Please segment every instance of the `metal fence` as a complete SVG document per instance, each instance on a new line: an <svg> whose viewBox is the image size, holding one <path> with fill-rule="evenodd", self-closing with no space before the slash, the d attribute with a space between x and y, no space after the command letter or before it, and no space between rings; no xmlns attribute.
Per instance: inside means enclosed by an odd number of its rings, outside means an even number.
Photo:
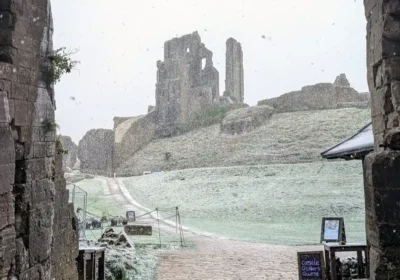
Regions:
<svg viewBox="0 0 400 280"><path fill-rule="evenodd" d="M69 190L69 202L74 204L74 210L78 219L79 235L79 239L84 240L86 239L86 233L85 235L86 226L87 214L86 216L87 210L87 199L88 195L87 192L78 186L74 184L68 184L67 187Z"/></svg>

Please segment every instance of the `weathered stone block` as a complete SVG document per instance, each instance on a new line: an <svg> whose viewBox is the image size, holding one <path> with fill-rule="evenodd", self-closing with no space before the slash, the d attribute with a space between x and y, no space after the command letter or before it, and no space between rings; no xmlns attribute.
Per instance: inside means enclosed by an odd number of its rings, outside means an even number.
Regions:
<svg viewBox="0 0 400 280"><path fill-rule="evenodd" d="M12 29L1 29L0 32L0 42L2 42L2 45L7 45L12 46L12 33L13 35Z"/></svg>
<svg viewBox="0 0 400 280"><path fill-rule="evenodd" d="M31 106L28 105L30 105L29 102L20 100L15 100L15 125L18 126L29 126L32 112L31 111Z"/></svg>
<svg viewBox="0 0 400 280"><path fill-rule="evenodd" d="M41 279L40 269L40 265L36 265L28 270L21 273L19 277L19 280L26 280L37 279Z"/></svg>
<svg viewBox="0 0 400 280"><path fill-rule="evenodd" d="M0 230L0 256L2 256L0 259L0 277L4 278L5 280L8 275L8 271L9 272L7 268L10 266L14 259L15 253L15 231L13 227L9 227L3 230Z"/></svg>
<svg viewBox="0 0 400 280"><path fill-rule="evenodd" d="M36 101L39 95L43 95L46 94L41 92L46 92L48 91L44 88L39 87L35 86L30 86L29 89L29 101L33 102L37 102Z"/></svg>
<svg viewBox="0 0 400 280"><path fill-rule="evenodd" d="M13 163L15 159L14 142L12 137L12 133L8 125L4 125L0 124L0 165L8 164Z"/></svg>
<svg viewBox="0 0 400 280"><path fill-rule="evenodd" d="M379 250L381 249L374 247L370 247L370 273L371 271L370 279L385 279L394 280L399 279L400 273L400 266L399 262L400 260L399 251L394 248L388 248L384 250Z"/></svg>
<svg viewBox="0 0 400 280"><path fill-rule="evenodd" d="M0 165L0 195L3 194L8 193L12 191L14 181L15 173L15 165L13 164L9 164L5 165Z"/></svg>
<svg viewBox="0 0 400 280"><path fill-rule="evenodd" d="M10 117L11 120L15 119L15 103L13 99L9 99L8 101L9 105L9 109Z"/></svg>
<svg viewBox="0 0 400 280"><path fill-rule="evenodd" d="M24 156L25 159L33 159L34 157L34 142L30 141L26 141L24 144L25 151Z"/></svg>
<svg viewBox="0 0 400 280"><path fill-rule="evenodd" d="M400 38L400 21L398 21L397 17L392 16L388 15L389 16L386 16L384 20L383 35L384 37L394 41L398 41ZM392 44L397 44L397 42L393 42Z"/></svg>
<svg viewBox="0 0 400 280"><path fill-rule="evenodd" d="M392 98L391 98L393 106L395 111L400 112L400 81L393 81L391 85L391 92Z"/></svg>
<svg viewBox="0 0 400 280"><path fill-rule="evenodd" d="M382 113L372 116L372 123L375 128L376 126L376 129L374 129L374 133L382 133L386 127L386 120Z"/></svg>
<svg viewBox="0 0 400 280"><path fill-rule="evenodd" d="M11 122L10 114L9 103L7 97L7 93L4 91L0 91L0 123L7 123L7 124Z"/></svg>
<svg viewBox="0 0 400 280"><path fill-rule="evenodd" d="M2 62L0 62L0 79L3 80L12 81L16 82L18 78L17 75L17 68L10 64ZM1 31L0 33L0 41L1 39Z"/></svg>
<svg viewBox="0 0 400 280"><path fill-rule="evenodd" d="M374 136L374 143L375 143L374 147L374 151L378 152L383 150L383 148L379 146L383 144L383 134L381 133L375 133Z"/></svg>
<svg viewBox="0 0 400 280"><path fill-rule="evenodd" d="M11 98L21 100L28 101L29 90L29 86L21 84L17 82L14 82L12 85L12 89Z"/></svg>
<svg viewBox="0 0 400 280"><path fill-rule="evenodd" d="M7 97L10 98L11 88L12 82L8 80L2 79L0 79L0 91L5 91L7 93Z"/></svg>
<svg viewBox="0 0 400 280"><path fill-rule="evenodd" d="M34 159L26 160L26 169L27 179L26 179L28 182L34 180L41 180L47 178L49 178L51 174L51 166L49 160L46 158L40 158L38 159Z"/></svg>
<svg viewBox="0 0 400 280"><path fill-rule="evenodd" d="M47 142L46 145L46 154L49 158L50 157L55 155L56 146L55 143L51 142Z"/></svg>
<svg viewBox="0 0 400 280"><path fill-rule="evenodd" d="M393 58L388 58L383 60L382 67L383 67L384 83L386 84L390 84L392 80L400 80L400 57L391 57Z"/></svg>
<svg viewBox="0 0 400 280"><path fill-rule="evenodd" d="M394 111L390 112L392 113L387 113L387 122L386 127L389 131L389 129L394 129L398 127L399 127L400 122L400 118L398 113Z"/></svg>
<svg viewBox="0 0 400 280"><path fill-rule="evenodd" d="M46 152L47 142L35 142L34 145L34 157L37 158L46 157Z"/></svg>
<svg viewBox="0 0 400 280"><path fill-rule="evenodd" d="M387 0L383 2L384 12L391 15L400 15L400 2L396 0Z"/></svg>
<svg viewBox="0 0 400 280"><path fill-rule="evenodd" d="M14 204L13 199L11 193L7 193L0 195L0 230L2 230L7 227L13 224L14 222Z"/></svg>
<svg viewBox="0 0 400 280"><path fill-rule="evenodd" d="M44 261L50 257L51 253L52 233L52 228L48 226L51 225L52 217L52 207L47 206L36 209L30 216L29 227L30 231L29 236L29 253L30 265L33 266Z"/></svg>
<svg viewBox="0 0 400 280"><path fill-rule="evenodd" d="M391 149L392 150L396 150L396 151L400 150L400 128L396 128L391 130L386 134L386 135L384 139L385 146Z"/></svg>
<svg viewBox="0 0 400 280"><path fill-rule="evenodd" d="M44 180L37 181L32 183L32 203L35 205L39 205L43 203L54 202L55 193L55 189L54 184L51 180L47 179L42 179Z"/></svg>
<svg viewBox="0 0 400 280"><path fill-rule="evenodd" d="M19 67L18 72L18 81L19 83L27 85L31 85L35 83L34 76L35 75L34 71L29 69L30 68L23 67Z"/></svg>
<svg viewBox="0 0 400 280"><path fill-rule="evenodd" d="M400 151L384 151L379 153L375 153L374 161L372 163L372 181L374 188L381 189L379 190L393 189L395 190L400 189L400 182L399 178L400 174L399 172L400 168Z"/></svg>
<svg viewBox="0 0 400 280"><path fill-rule="evenodd" d="M16 241L16 258L18 265L19 271L16 271L16 274L20 274L22 272L20 271L25 271L29 270L29 255L26 247L25 246L23 238L18 238Z"/></svg>
<svg viewBox="0 0 400 280"><path fill-rule="evenodd" d="M34 139L32 133L33 128L28 126L21 126L23 127L19 127L18 140L21 143L25 143L23 142L27 141L31 139L33 141L39 141L39 137L36 138L38 139Z"/></svg>

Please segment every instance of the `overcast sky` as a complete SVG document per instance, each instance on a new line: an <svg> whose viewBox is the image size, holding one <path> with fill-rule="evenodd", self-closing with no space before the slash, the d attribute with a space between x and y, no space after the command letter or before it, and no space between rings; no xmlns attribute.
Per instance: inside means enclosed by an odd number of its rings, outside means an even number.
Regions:
<svg viewBox="0 0 400 280"><path fill-rule="evenodd" d="M225 44L228 37L233 37L242 43L244 55L245 87L245 102L253 106L260 100L277 96L304 86L321 82L333 82L338 73L346 73L351 85L360 92L368 91L366 77L366 55L365 51L366 21L364 17L363 1L359 0L162 0L51 0L55 27L54 42L56 48L65 47L80 50L74 57L81 62L73 73L63 77L61 82L56 85L57 118L62 134L71 136L76 143L92 128L113 128L113 116L134 116L147 113L147 106L155 104L156 60L163 60L163 43L171 38L198 31L207 48L214 52L214 65L220 72L220 92L224 92L225 68Z"/></svg>

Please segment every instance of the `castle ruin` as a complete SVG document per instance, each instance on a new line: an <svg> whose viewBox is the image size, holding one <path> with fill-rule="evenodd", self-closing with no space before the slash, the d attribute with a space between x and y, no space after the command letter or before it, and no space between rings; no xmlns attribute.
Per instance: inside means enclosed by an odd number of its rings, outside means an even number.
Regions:
<svg viewBox="0 0 400 280"><path fill-rule="evenodd" d="M202 43L198 32L193 33L167 41L164 46L164 61L157 61L156 108L157 122L158 126L157 135L163 137L172 135L187 130L187 126L197 112L221 103L222 100L219 93L219 71L214 67L212 58L214 54ZM224 96L233 102L238 103L243 103L244 97L243 70L243 55L240 44L235 40L231 38L227 40L227 69L226 90Z"/></svg>
<svg viewBox="0 0 400 280"><path fill-rule="evenodd" d="M202 112L215 106L244 106L243 55L240 43L230 37L227 42L226 60L227 68L226 88L224 96L220 96L219 81L219 73L213 63L213 53L202 43L198 32L171 39L164 44L164 61L157 61L157 67L156 90L155 92L156 102L155 107L150 106L147 114L143 116L123 118L114 117L114 129L115 139L113 155L113 170L117 168L137 151L156 138L170 137L190 130L195 117Z"/></svg>

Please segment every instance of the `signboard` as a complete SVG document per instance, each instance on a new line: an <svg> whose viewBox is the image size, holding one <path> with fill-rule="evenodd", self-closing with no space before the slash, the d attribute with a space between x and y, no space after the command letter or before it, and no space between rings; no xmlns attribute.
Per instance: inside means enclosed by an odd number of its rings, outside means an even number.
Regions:
<svg viewBox="0 0 400 280"><path fill-rule="evenodd" d="M135 215L135 211L127 211L126 213L126 217L129 223L130 222L134 222L136 219Z"/></svg>
<svg viewBox="0 0 400 280"><path fill-rule="evenodd" d="M346 242L346 238L344 226L344 219L340 217L336 217L332 218L322 218L321 233L321 243L324 242L339 242L345 244Z"/></svg>
<svg viewBox="0 0 400 280"><path fill-rule="evenodd" d="M298 260L299 280L325 280L324 263L324 257L322 251L318 251L316 252L298 252L297 257L298 255Z"/></svg>

